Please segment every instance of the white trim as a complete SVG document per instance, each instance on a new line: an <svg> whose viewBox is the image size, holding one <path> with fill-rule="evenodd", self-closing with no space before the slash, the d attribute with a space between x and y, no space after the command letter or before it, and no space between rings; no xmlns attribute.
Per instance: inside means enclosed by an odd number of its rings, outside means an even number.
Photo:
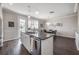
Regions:
<svg viewBox="0 0 79 59"><path fill-rule="evenodd" d="M77 13L72 13L74 14L71 14L63 16L54 17L49 19L48 21L52 19L56 19L68 17L73 16L77 16Z"/></svg>
<svg viewBox="0 0 79 59"><path fill-rule="evenodd" d="M14 39L3 40L3 42L9 41L12 40L21 39L19 38L12 38Z"/></svg>

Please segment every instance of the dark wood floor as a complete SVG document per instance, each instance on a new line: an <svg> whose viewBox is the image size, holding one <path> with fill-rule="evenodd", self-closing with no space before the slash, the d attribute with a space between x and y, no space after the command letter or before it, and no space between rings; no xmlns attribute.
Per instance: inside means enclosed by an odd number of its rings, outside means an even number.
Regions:
<svg viewBox="0 0 79 59"><path fill-rule="evenodd" d="M76 50L75 39L67 38L61 37L57 37L54 39L54 43L53 45L54 51L53 50L54 54L55 55L79 55L79 51ZM29 55L29 53L21 43L20 40L11 40L13 41L4 42L4 46L1 48L0 49L0 55Z"/></svg>
<svg viewBox="0 0 79 59"><path fill-rule="evenodd" d="M76 50L76 48L75 39L62 37L56 37L56 39L54 39L54 55L79 55L79 51Z"/></svg>
<svg viewBox="0 0 79 59"><path fill-rule="evenodd" d="M4 42L4 46L1 48L0 49L0 55L29 55L28 51L27 51L21 43L20 40L12 40L10 41Z"/></svg>

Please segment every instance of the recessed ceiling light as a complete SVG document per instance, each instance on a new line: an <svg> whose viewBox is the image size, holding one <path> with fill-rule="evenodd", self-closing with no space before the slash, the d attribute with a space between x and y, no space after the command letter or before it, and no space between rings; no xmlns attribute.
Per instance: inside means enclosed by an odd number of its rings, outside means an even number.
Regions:
<svg viewBox="0 0 79 59"><path fill-rule="evenodd" d="M29 19L31 16L28 16Z"/></svg>
<svg viewBox="0 0 79 59"><path fill-rule="evenodd" d="M39 13L39 11L36 11L35 14L38 15Z"/></svg>
<svg viewBox="0 0 79 59"><path fill-rule="evenodd" d="M52 24L50 22L46 22L46 25L50 26L48 25Z"/></svg>

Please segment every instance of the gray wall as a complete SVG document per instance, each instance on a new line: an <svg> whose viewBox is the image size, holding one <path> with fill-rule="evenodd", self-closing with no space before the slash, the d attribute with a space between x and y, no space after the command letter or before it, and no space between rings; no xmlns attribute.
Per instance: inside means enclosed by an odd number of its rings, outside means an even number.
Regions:
<svg viewBox="0 0 79 59"><path fill-rule="evenodd" d="M4 23L3 27L3 31L4 37L3 36L4 41L6 41L16 39L18 38L18 19L16 14L15 13L5 9L3 9L3 25ZM14 27L8 27L8 23L9 21L13 21L14 23Z"/></svg>
<svg viewBox="0 0 79 59"><path fill-rule="evenodd" d="M4 23L3 27L4 41L13 40L13 39L17 39L21 36L18 34L20 34L19 29L19 19L22 18L20 19L25 19L26 21L26 32L27 30L27 24L28 18L27 20L27 15L24 15L17 13L5 8L3 8L3 25ZM38 20L40 24L43 23L44 25L44 21L40 19L33 17L31 17L31 19ZM13 21L14 23L14 27L8 27L8 23L9 21ZM41 20L41 21L40 22L40 20Z"/></svg>
<svg viewBox="0 0 79 59"><path fill-rule="evenodd" d="M52 24L55 23L62 23L62 26L56 26L57 34L58 36L62 36L66 37L75 38L75 33L77 30L77 14L71 14L73 15L62 16L64 17L53 18L48 21ZM53 26L49 26L49 28L53 29Z"/></svg>
<svg viewBox="0 0 79 59"><path fill-rule="evenodd" d="M25 19L27 18L25 16L12 11L5 8L3 8L3 25L4 23L3 27L3 31L4 37L3 36L4 40L5 41L17 39L19 39L19 33L20 35L19 30L19 20L20 18ZM14 27L8 27L8 22L10 21L14 22Z"/></svg>

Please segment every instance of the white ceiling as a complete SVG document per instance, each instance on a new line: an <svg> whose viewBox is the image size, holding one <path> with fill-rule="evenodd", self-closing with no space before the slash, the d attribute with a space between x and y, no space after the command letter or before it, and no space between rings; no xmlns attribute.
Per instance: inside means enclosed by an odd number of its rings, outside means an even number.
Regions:
<svg viewBox="0 0 79 59"><path fill-rule="evenodd" d="M65 16L66 15L73 14L74 13L74 9L75 3L13 3L13 5L11 5L8 3L3 3L2 6L6 8L10 9L14 11L22 14L29 15L39 18L44 19L48 19L49 16L50 18L53 17ZM28 12L28 7L26 6L30 5L31 7L31 12ZM35 11L39 11L39 14L37 15L36 16ZM54 13L52 14L49 13L49 11L54 11Z"/></svg>

